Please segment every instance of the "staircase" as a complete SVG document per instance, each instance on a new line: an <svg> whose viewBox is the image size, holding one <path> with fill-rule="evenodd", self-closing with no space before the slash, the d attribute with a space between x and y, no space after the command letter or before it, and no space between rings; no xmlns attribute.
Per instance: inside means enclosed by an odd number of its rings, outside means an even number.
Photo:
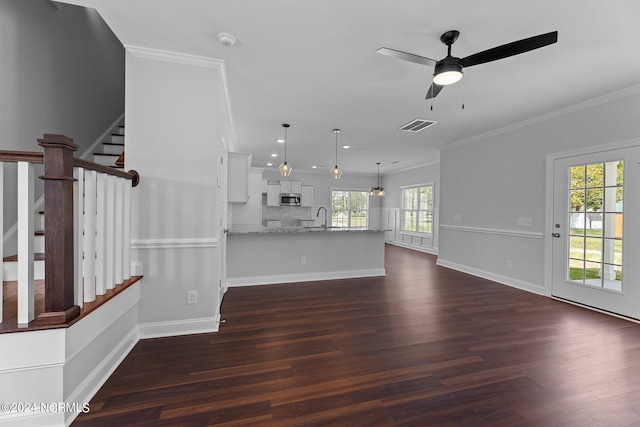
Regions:
<svg viewBox="0 0 640 427"><path fill-rule="evenodd" d="M124 163L118 159L123 160L124 152L124 137L125 130L124 121L122 121L115 125L103 140L100 147L93 153L93 162L103 165L119 169L124 169ZM44 279L44 212L40 211L35 215L34 224L35 231L34 246L35 258L34 271L34 280L40 280ZM17 280L17 255L4 256L2 266L4 274L3 275L4 281L13 281Z"/></svg>
<svg viewBox="0 0 640 427"><path fill-rule="evenodd" d="M93 162L107 166L123 169L123 165L118 165L117 162L124 152L125 132L124 121L114 127L111 133L102 143L102 151L93 153Z"/></svg>

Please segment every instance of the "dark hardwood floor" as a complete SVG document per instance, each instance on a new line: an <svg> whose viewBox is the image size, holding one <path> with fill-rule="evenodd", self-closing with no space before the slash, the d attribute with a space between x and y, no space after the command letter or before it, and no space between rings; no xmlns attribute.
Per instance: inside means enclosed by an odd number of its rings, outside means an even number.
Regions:
<svg viewBox="0 0 640 427"><path fill-rule="evenodd" d="M72 426L481 426L640 426L640 325L436 266L434 256L386 245L386 277L234 288L226 293L222 306L223 323L218 333L140 341L90 403L90 413L80 415Z"/></svg>

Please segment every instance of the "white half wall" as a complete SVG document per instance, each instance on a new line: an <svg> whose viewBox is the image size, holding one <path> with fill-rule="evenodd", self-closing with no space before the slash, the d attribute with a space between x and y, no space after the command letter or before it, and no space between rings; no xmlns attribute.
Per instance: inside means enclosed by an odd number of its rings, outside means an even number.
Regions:
<svg viewBox="0 0 640 427"><path fill-rule="evenodd" d="M227 282L229 286L239 286L363 277L384 275L384 232L339 231L329 232L314 232L284 233L231 233L227 240Z"/></svg>
<svg viewBox="0 0 640 427"><path fill-rule="evenodd" d="M80 411L92 409L87 404L138 341L137 306L140 296L140 283L139 281L87 316L68 328L54 329L29 332L0 334L0 345L3 350L0 354L0 402L50 404L43 412L39 406L36 411L0 411L0 426L68 426ZM71 410L58 409L57 404L68 404Z"/></svg>

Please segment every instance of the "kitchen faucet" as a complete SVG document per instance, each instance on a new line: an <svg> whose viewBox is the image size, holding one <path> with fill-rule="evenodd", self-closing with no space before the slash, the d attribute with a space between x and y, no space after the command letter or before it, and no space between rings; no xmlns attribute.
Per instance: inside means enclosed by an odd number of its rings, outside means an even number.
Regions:
<svg viewBox="0 0 640 427"><path fill-rule="evenodd" d="M320 211L323 210L324 210L324 218L323 222L322 227L326 229L327 227L327 211L325 207L320 207L317 212L316 217L319 217Z"/></svg>

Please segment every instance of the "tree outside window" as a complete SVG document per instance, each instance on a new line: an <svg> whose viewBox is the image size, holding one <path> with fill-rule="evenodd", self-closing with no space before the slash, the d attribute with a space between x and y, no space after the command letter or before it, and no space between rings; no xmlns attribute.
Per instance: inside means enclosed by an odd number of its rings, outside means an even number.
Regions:
<svg viewBox="0 0 640 427"><path fill-rule="evenodd" d="M424 184L416 186L402 188L402 231L407 232L433 234L433 184Z"/></svg>
<svg viewBox="0 0 640 427"><path fill-rule="evenodd" d="M355 190L331 190L331 226L338 227L361 228L366 228L368 224L368 192Z"/></svg>

